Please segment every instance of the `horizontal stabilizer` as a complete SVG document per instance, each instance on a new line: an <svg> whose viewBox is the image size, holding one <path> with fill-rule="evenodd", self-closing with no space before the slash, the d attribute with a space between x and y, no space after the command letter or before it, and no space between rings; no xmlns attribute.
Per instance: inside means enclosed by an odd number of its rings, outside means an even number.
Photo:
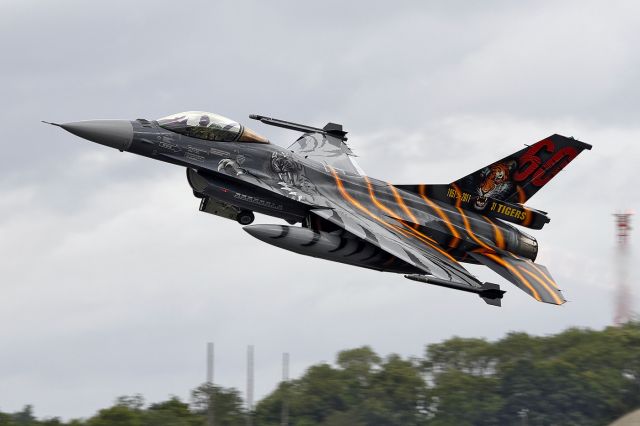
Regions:
<svg viewBox="0 0 640 426"><path fill-rule="evenodd" d="M488 217L499 219L533 229L542 229L544 225L550 221L547 213L521 204L505 201L490 197L486 197L480 202L478 196L462 190L456 184L446 185L431 185L422 184L418 185L394 185L396 188L413 193L419 196L429 204L433 199L442 201L463 209L480 213Z"/></svg>
<svg viewBox="0 0 640 426"><path fill-rule="evenodd" d="M469 255L482 264L488 267L539 301L556 305L560 305L566 302L560 290L545 266L537 264L528 259L524 259L509 253L469 252Z"/></svg>

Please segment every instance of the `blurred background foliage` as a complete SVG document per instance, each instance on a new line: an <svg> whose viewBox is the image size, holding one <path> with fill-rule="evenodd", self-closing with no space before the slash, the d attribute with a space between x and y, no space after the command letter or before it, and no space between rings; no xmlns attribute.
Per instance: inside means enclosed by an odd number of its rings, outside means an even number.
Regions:
<svg viewBox="0 0 640 426"><path fill-rule="evenodd" d="M206 424L209 399L213 397L215 425L247 425L249 415L253 425L281 425L283 401L287 401L290 425L301 426L415 425L444 426L489 425L604 425L640 406L640 322L633 322L620 327L610 327L601 331L573 328L556 335L537 337L522 333L512 333L497 342L455 337L443 342L427 346L423 357L406 359L394 354L382 358L368 346L343 351L338 354L334 365L323 363L309 367L300 378L283 383L260 401L249 414L239 391L204 383L192 391L189 403L174 397L162 402L146 404L141 395L119 397L110 407L102 409L90 418L64 421L57 418L37 419L31 405L16 413L0 413L0 426L52 425L95 426L200 426Z"/></svg>

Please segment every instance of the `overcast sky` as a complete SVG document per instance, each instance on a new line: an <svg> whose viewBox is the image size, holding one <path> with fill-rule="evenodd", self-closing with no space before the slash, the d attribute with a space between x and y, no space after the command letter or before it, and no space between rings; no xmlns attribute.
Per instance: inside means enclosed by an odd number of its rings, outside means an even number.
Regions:
<svg viewBox="0 0 640 426"><path fill-rule="evenodd" d="M640 208L637 174L640 157L640 4L636 2L541 1L529 2L385 2L185 1L54 1L0 0L0 122L2 126L0 179L0 411L15 411L32 402L38 416L88 417L123 394L142 393L152 403L174 394L183 398L205 378L205 345L210 340L216 344L216 383L244 390L246 344L256 345L256 394L263 397L279 381L281 352L291 352L292 376L300 376L310 364L333 360L337 350L368 344L382 354L423 355L425 345L454 336L497 338L512 330L544 335L573 326L601 328L611 323L613 313L614 257L613 211ZM206 110L233 118L285 146L299 135L247 119L252 112L322 127L328 121L343 123L360 164L369 175L396 183L447 183L555 132L594 144L530 201L530 206L550 212L552 220L543 231L532 232L542 245L538 262L548 266L570 302L561 307L541 304L485 268L469 268L483 280L499 282L508 290L500 310L471 295L415 283L397 275L375 272L293 254L255 240L236 223L200 212L181 168L87 142L38 120L63 122L97 118L153 119L184 110ZM261 215L259 223L282 223ZM639 262L637 249L629 261ZM638 288L633 299L640 307Z"/></svg>

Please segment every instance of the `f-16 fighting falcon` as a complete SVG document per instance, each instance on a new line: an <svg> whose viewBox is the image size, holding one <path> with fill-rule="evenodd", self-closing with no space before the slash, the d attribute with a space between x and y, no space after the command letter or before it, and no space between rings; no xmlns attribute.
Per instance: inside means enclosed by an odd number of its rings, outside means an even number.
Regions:
<svg viewBox="0 0 640 426"><path fill-rule="evenodd" d="M581 152L592 145L555 134L448 184L396 185L369 177L358 166L347 143L346 133L340 124L328 123L322 129L258 115L249 116L263 123L304 133L286 150L237 122L213 113L190 111L155 120L95 120L54 124L82 138L120 150L185 167L188 181L196 197L200 199L200 211L238 221L250 235L272 245L301 254L376 270L404 274L407 279L477 294L488 304L500 306L504 292L497 284L481 281L465 269L461 262L485 265L540 302L561 305L566 300L545 266L535 263L538 247L537 240L512 224L539 230L550 220L546 212L524 206L526 202ZM282 219L291 224L252 224L255 212Z"/></svg>

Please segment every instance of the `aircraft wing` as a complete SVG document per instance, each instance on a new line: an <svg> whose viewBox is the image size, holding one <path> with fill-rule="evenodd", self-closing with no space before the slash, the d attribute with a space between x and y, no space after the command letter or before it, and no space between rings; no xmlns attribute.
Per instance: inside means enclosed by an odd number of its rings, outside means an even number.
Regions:
<svg viewBox="0 0 640 426"><path fill-rule="evenodd" d="M330 209L312 209L312 213L324 219L329 221L356 236L374 245L439 280L452 283L454 288L479 293L483 288L483 284L440 247L423 234L410 227L405 227L392 222L387 222L381 218L375 219L353 214L339 207ZM442 283L438 284L448 286Z"/></svg>
<svg viewBox="0 0 640 426"><path fill-rule="evenodd" d="M488 267L539 301L552 304L560 305L566 302L560 290L545 266L541 265L507 252L499 251L494 253L482 252L471 252L469 253L474 259Z"/></svg>

